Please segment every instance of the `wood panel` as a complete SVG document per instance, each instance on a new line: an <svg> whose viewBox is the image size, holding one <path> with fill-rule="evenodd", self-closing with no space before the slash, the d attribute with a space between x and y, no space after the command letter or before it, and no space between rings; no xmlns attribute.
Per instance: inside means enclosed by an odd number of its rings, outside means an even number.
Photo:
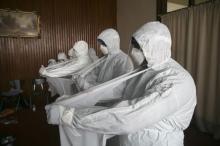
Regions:
<svg viewBox="0 0 220 146"><path fill-rule="evenodd" d="M14 10L16 9L24 11L36 11L40 14L41 30L41 36L38 38L14 38L0 37L0 72L1 88L3 83L8 80L16 79L20 79L25 80L34 78L38 76L38 71L41 64L46 65L48 59L52 58L56 58L58 52L63 51L67 53L69 49L73 46L74 42L80 40L84 40L88 42L90 47L97 48L97 43L96 38L99 33L104 29L110 27L116 28L116 0L6 0L0 0L0 8L4 9L7 8Z"/></svg>

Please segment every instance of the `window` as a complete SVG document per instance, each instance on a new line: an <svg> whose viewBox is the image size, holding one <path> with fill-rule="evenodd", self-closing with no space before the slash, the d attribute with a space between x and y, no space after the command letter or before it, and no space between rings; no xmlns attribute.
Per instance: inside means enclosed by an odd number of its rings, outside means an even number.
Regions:
<svg viewBox="0 0 220 146"><path fill-rule="evenodd" d="M157 15L166 14L164 13L175 11L180 9L187 8L187 7L199 4L206 2L213 1L211 0L157 0Z"/></svg>
<svg viewBox="0 0 220 146"><path fill-rule="evenodd" d="M188 7L189 3L189 0L167 0L167 12L169 12L184 8Z"/></svg>

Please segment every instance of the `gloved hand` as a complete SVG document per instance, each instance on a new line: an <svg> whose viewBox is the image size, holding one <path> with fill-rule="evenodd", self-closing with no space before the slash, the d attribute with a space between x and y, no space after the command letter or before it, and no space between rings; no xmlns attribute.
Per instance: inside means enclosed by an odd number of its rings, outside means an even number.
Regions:
<svg viewBox="0 0 220 146"><path fill-rule="evenodd" d="M73 127L72 121L73 121L74 114L75 110L74 108L67 108L63 106L59 105L48 105L44 108L46 109L47 117L48 124L59 125L65 125Z"/></svg>
<svg viewBox="0 0 220 146"><path fill-rule="evenodd" d="M39 68L39 72L42 76L43 75L46 73L46 69L42 64L40 70Z"/></svg>
<svg viewBox="0 0 220 146"><path fill-rule="evenodd" d="M74 127L72 121L73 123L73 119L75 110L74 108L69 108L65 110L64 110L61 120L62 124L72 127Z"/></svg>
<svg viewBox="0 0 220 146"><path fill-rule="evenodd" d="M63 113L65 109L65 107L60 105L47 105L45 108L47 116L47 120L48 124L58 125L61 124L61 120Z"/></svg>

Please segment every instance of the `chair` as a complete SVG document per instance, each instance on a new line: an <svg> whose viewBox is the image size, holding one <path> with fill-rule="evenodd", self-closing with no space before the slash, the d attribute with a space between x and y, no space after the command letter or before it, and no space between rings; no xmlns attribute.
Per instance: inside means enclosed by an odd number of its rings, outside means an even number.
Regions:
<svg viewBox="0 0 220 146"><path fill-rule="evenodd" d="M47 105L49 101L48 102L48 97L45 93L45 83L46 83L44 78L35 78L37 79L33 79L32 82L32 95L30 97L30 109L31 107L34 111L35 109L35 105L33 103L33 98L37 96L41 96L45 97L46 95L46 101Z"/></svg>
<svg viewBox="0 0 220 146"><path fill-rule="evenodd" d="M20 103L23 99L24 103L27 103L22 96L23 90L21 88L20 80L12 80L10 81L9 82L9 83L11 87L9 91L3 92L0 93L0 96L4 97L3 98L1 105L2 106L1 108L3 108L3 106L6 106L3 104L6 104L8 100L9 101L12 100L14 97L17 101L16 102L16 112L19 109Z"/></svg>

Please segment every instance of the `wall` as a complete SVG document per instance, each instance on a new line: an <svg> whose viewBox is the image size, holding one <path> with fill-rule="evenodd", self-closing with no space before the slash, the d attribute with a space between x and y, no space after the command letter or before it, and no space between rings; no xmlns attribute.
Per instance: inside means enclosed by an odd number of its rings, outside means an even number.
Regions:
<svg viewBox="0 0 220 146"><path fill-rule="evenodd" d="M0 8L4 9L8 8L12 10L33 11L37 11L40 16L41 30L41 34L40 38L14 38L0 37L0 75L1 85L8 80L15 79L22 79L24 80L33 78L38 76L38 71L41 64L46 65L49 58L56 58L56 56L59 51L63 51L67 53L69 49L73 46L74 42L82 39L88 41L90 47L97 47L96 37L102 30L108 27L116 27L116 0L0 0Z"/></svg>
<svg viewBox="0 0 220 146"><path fill-rule="evenodd" d="M117 28L120 34L121 40L121 47L126 53L129 47L129 44L132 33L136 30L142 25L147 22L151 21L156 20L156 0L140 0L136 1L132 0L117 0Z"/></svg>

